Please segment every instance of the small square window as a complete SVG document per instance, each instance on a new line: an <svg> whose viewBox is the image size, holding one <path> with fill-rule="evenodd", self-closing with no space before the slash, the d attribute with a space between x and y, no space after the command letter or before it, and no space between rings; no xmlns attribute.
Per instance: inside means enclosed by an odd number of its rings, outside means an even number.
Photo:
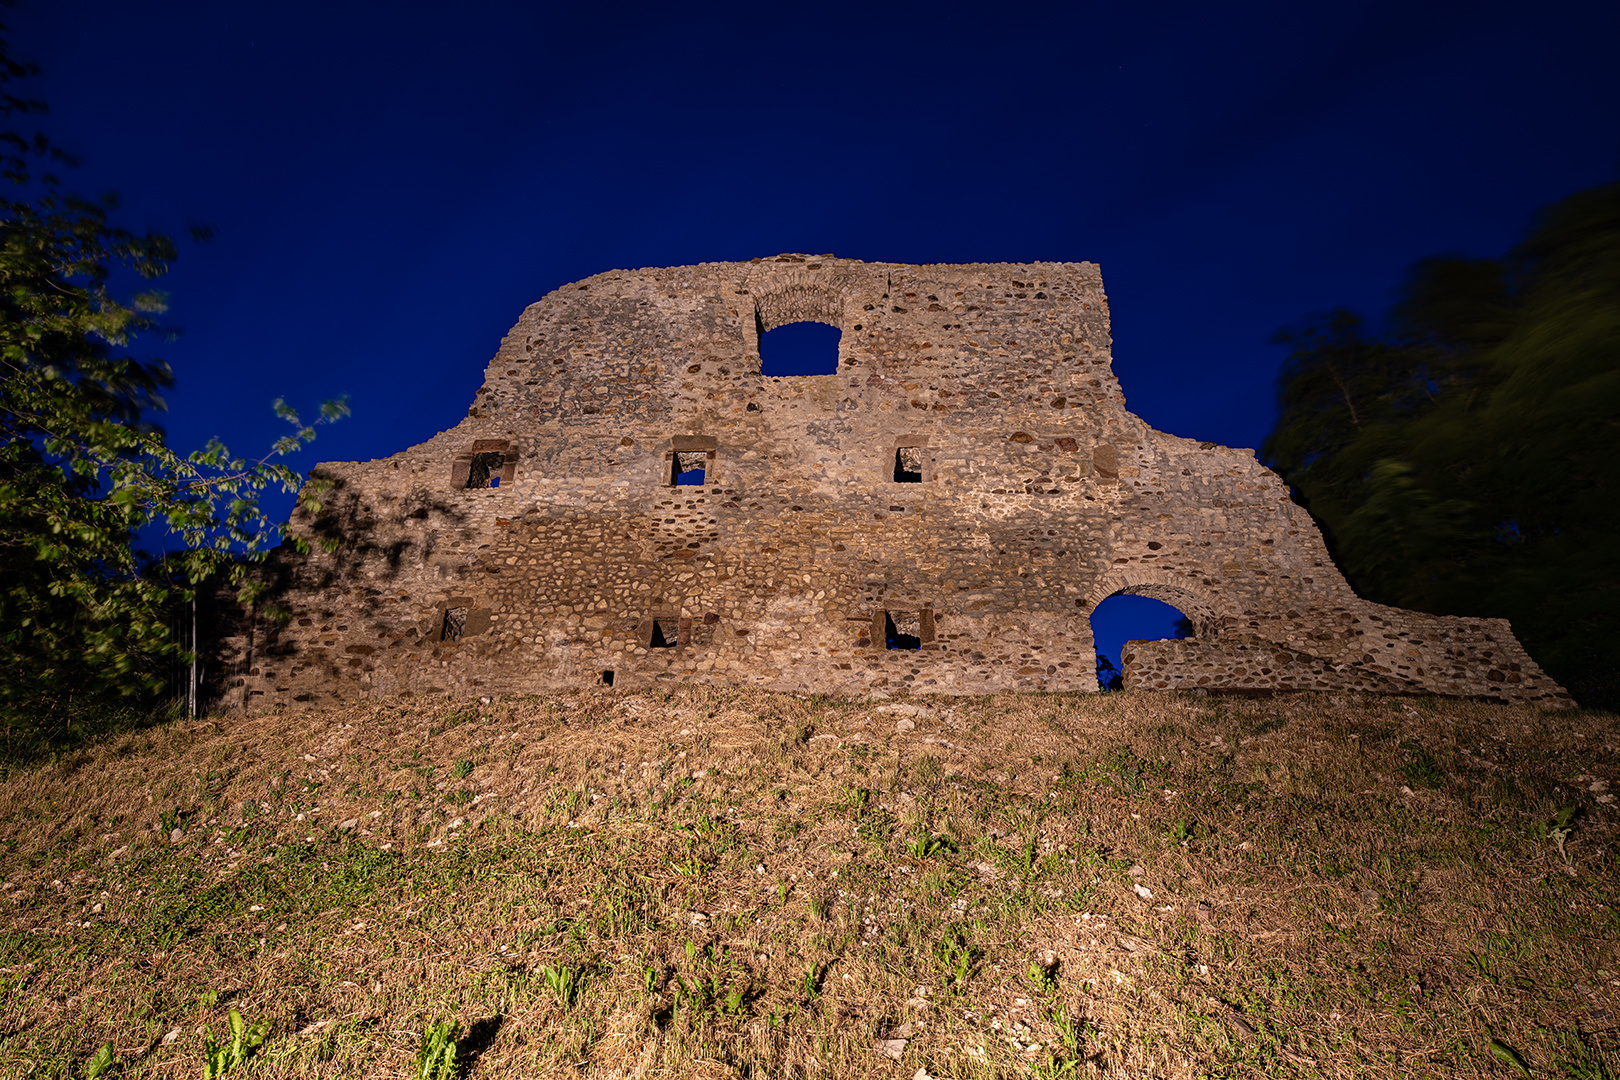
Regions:
<svg viewBox="0 0 1620 1080"><path fill-rule="evenodd" d="M930 606L921 609L895 610L876 609L872 612L871 641L875 648L880 642L886 650L918 650L935 641L936 616Z"/></svg>
<svg viewBox="0 0 1620 1080"><path fill-rule="evenodd" d="M701 486L705 484L709 453L705 451L675 451L672 455L672 469L670 483L675 486Z"/></svg>
<svg viewBox="0 0 1620 1080"><path fill-rule="evenodd" d="M922 483L924 478L924 448L920 446L903 446L896 449L893 465L892 481L898 483Z"/></svg>
<svg viewBox="0 0 1620 1080"><path fill-rule="evenodd" d="M717 482L715 471L717 440L712 436L687 434L672 436L663 456L664 468L662 483L671 486L706 486Z"/></svg>
<svg viewBox="0 0 1620 1080"><path fill-rule="evenodd" d="M470 446L451 461L450 487L460 490L480 490L508 488L513 484L517 457L508 440L475 439Z"/></svg>
<svg viewBox="0 0 1620 1080"><path fill-rule="evenodd" d="M917 612L890 611L886 613L885 638L885 647L890 650L919 650L922 644L920 618Z"/></svg>
<svg viewBox="0 0 1620 1080"><path fill-rule="evenodd" d="M648 647L653 649L674 648L679 645L679 622L677 618L671 617L658 617L653 620Z"/></svg>
<svg viewBox="0 0 1620 1080"><path fill-rule="evenodd" d="M486 452L473 455L469 468L468 478L463 486L467 489L474 489L498 486L505 455L499 452Z"/></svg>

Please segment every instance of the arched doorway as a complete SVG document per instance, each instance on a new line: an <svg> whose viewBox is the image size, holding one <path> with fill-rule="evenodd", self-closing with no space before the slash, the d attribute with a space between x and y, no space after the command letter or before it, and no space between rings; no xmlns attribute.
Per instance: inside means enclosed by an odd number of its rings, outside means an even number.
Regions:
<svg viewBox="0 0 1620 1080"><path fill-rule="evenodd" d="M1182 610L1171 604L1147 596L1117 593L1092 608L1091 620L1096 656L1099 688L1104 690L1119 689L1122 672L1121 652L1125 641L1183 638L1194 636L1192 621Z"/></svg>
<svg viewBox="0 0 1620 1080"><path fill-rule="evenodd" d="M1137 570L1108 574L1092 591L1089 597L1099 685L1112 675L1123 675L1120 651L1126 641L1190 638L1215 639L1225 607L1218 599L1199 588L1154 572Z"/></svg>

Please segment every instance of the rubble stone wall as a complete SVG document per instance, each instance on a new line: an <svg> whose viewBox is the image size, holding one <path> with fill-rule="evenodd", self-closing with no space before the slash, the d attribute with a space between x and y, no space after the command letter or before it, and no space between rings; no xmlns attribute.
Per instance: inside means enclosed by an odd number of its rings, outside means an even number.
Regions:
<svg viewBox="0 0 1620 1080"><path fill-rule="evenodd" d="M1194 621L1195 640L1133 644L1125 665L1127 687L1366 687L1529 700L1568 700L1496 620L1438 619L1360 601L1331 562L1315 525L1253 453L1164 435L1129 412L1112 368L1108 308L1097 266L1086 263L908 266L786 254L746 263L610 272L561 288L527 309L501 344L464 422L385 460L319 465L323 509L294 519L313 553L277 555L273 598L230 643L219 694L251 709L371 695L524 692L599 684L639 687L692 679L831 693L903 688L948 693L1096 689L1091 609L1121 591L1167 600ZM762 377L761 335L802 319L840 328L836 375ZM702 485L676 486L675 474L702 467Z"/></svg>

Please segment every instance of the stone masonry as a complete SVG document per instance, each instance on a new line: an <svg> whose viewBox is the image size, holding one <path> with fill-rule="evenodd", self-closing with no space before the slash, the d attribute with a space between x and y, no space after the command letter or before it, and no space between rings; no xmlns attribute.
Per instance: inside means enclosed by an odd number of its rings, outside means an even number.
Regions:
<svg viewBox="0 0 1620 1080"><path fill-rule="evenodd" d="M385 460L319 465L323 508L294 518L312 554L277 553L273 594L232 642L220 696L249 709L368 696L515 693L606 684L635 688L693 681L843 693L902 689L948 693L1097 689L1090 612L1109 595L1132 592L1170 602L1193 621L1193 639L1131 643L1124 658L1126 688L1228 691L1352 689L1568 702L1568 695L1527 656L1503 620L1437 617L1371 604L1355 596L1331 561L1316 526L1253 453L1161 434L1130 413L1111 366L1109 314L1098 267L1088 263L910 266L788 254L750 262L605 273L559 289L527 309L499 347L465 421ZM835 375L763 377L760 339L773 327L810 319L840 328Z"/></svg>

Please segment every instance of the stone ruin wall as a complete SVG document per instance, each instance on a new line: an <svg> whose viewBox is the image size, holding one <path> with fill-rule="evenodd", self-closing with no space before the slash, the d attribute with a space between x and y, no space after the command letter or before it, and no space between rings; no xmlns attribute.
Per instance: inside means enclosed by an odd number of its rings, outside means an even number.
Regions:
<svg viewBox="0 0 1620 1080"><path fill-rule="evenodd" d="M1085 263L912 266L786 255L742 263L605 273L561 288L527 309L501 345L463 422L386 460L320 465L315 475L331 485L320 514L294 517L313 554L274 559L280 620L260 616L234 641L221 696L251 709L381 695L517 693L603 684L635 688L689 681L744 683L795 692L1097 690L1090 616L1094 605L1121 591L1166 600L1194 621L1194 639L1131 643L1123 662L1126 688L1238 690L1357 689L1568 702L1499 620L1441 618L1369 604L1351 593L1308 516L1252 453L1160 434L1129 412L1111 366L1109 314L1098 267ZM763 332L802 319L841 328L836 375L762 377ZM920 641L917 649L886 648L887 620ZM672 485L676 468L704 467L702 486ZM901 463L918 482L895 482Z"/></svg>

